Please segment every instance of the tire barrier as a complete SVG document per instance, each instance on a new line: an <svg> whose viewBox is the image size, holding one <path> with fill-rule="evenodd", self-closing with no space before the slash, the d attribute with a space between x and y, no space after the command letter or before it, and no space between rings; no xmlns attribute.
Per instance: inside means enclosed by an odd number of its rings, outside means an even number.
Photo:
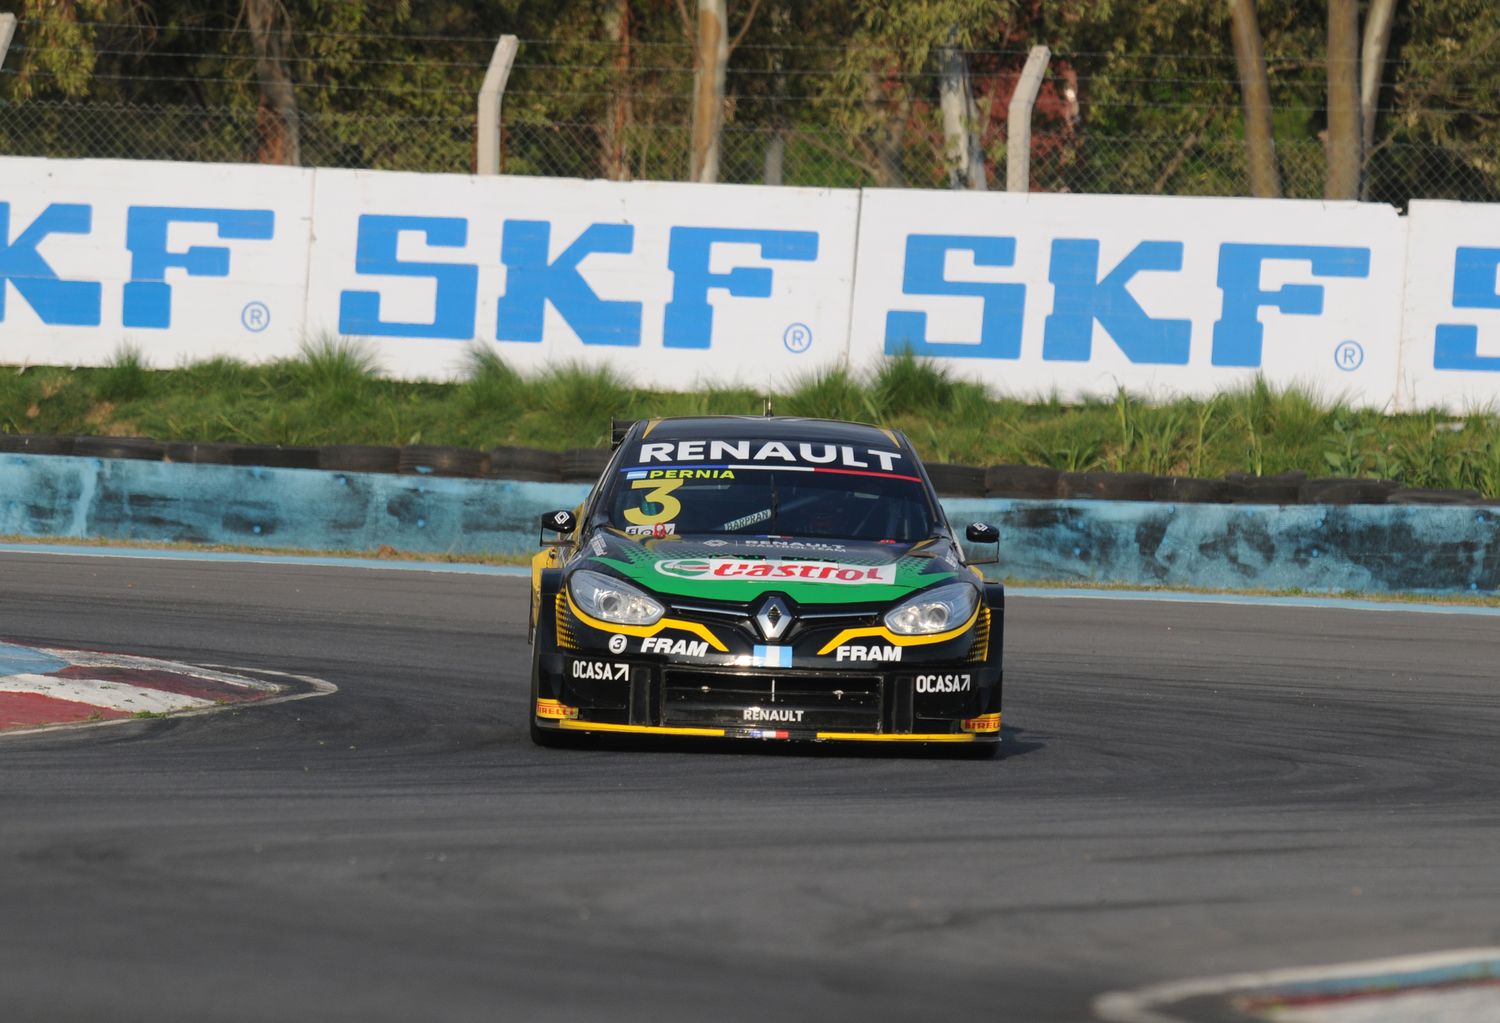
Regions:
<svg viewBox="0 0 1500 1023"><path fill-rule="evenodd" d="M534 552L542 513L582 502L591 484L269 468L218 464L0 453L0 535L238 545L261 548L369 552L385 547L413 553L524 556ZM1213 503L948 497L942 501L951 522L988 521L1001 529L1001 560L995 574L1028 580L1225 589L1442 593L1495 592L1500 583L1500 509L1460 504L1299 505L1283 506Z"/></svg>
<svg viewBox="0 0 1500 1023"><path fill-rule="evenodd" d="M368 473L394 473L444 477L505 479L526 482L593 482L608 462L610 450L600 448L553 450L505 446L485 450L437 445L386 446L382 445L277 446L206 442L158 442L150 438L0 434L0 453L77 456ZM1311 479L1298 470L1267 477L1235 472L1221 480L1140 473L1068 472L1049 467L1004 464L982 467L933 462L926 467L938 494L946 497L1274 505L1500 505L1500 496L1487 498L1472 490L1404 488L1395 481L1358 478Z"/></svg>

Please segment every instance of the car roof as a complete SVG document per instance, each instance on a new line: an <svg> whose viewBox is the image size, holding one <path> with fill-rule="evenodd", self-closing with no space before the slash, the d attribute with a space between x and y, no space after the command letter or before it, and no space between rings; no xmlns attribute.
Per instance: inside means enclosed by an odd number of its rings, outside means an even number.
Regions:
<svg viewBox="0 0 1500 1023"><path fill-rule="evenodd" d="M866 424L824 419L772 416L702 416L655 419L646 423L637 440L730 440L737 439L814 441L866 445L894 445L904 448L908 447L903 436L892 431Z"/></svg>

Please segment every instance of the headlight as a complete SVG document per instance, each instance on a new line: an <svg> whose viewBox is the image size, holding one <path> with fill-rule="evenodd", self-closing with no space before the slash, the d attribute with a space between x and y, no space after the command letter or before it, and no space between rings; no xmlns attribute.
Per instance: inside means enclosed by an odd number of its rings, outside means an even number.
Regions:
<svg viewBox="0 0 1500 1023"><path fill-rule="evenodd" d="M919 594L886 614L883 622L892 632L899 635L925 635L943 632L958 627L972 615L977 604L978 596L976 588L967 584L959 583L942 586Z"/></svg>
<svg viewBox="0 0 1500 1023"><path fill-rule="evenodd" d="M572 598L577 607L591 617L615 624L630 625L651 625L665 613L662 605L636 588L620 580L591 571L581 570L572 574L568 584Z"/></svg>

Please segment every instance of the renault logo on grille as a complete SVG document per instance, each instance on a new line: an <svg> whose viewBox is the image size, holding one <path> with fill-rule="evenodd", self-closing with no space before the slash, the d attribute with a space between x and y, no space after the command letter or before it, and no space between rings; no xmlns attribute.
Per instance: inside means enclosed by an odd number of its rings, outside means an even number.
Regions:
<svg viewBox="0 0 1500 1023"><path fill-rule="evenodd" d="M755 616L756 623L763 637L768 640L778 640L792 624L792 617L785 603L778 596L772 595L763 602L760 609Z"/></svg>

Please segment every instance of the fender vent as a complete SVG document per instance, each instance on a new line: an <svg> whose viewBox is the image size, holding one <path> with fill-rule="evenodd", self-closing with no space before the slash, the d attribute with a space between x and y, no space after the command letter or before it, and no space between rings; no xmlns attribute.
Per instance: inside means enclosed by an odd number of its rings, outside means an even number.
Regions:
<svg viewBox="0 0 1500 1023"><path fill-rule="evenodd" d="M573 631L570 617L567 611L567 601L564 593L559 592L555 599L556 640L559 649L577 650L579 646Z"/></svg>
<svg viewBox="0 0 1500 1023"><path fill-rule="evenodd" d="M986 606L981 606L975 629L975 637L969 653L966 658L966 663L984 663L988 661L989 653L991 622L991 610Z"/></svg>

